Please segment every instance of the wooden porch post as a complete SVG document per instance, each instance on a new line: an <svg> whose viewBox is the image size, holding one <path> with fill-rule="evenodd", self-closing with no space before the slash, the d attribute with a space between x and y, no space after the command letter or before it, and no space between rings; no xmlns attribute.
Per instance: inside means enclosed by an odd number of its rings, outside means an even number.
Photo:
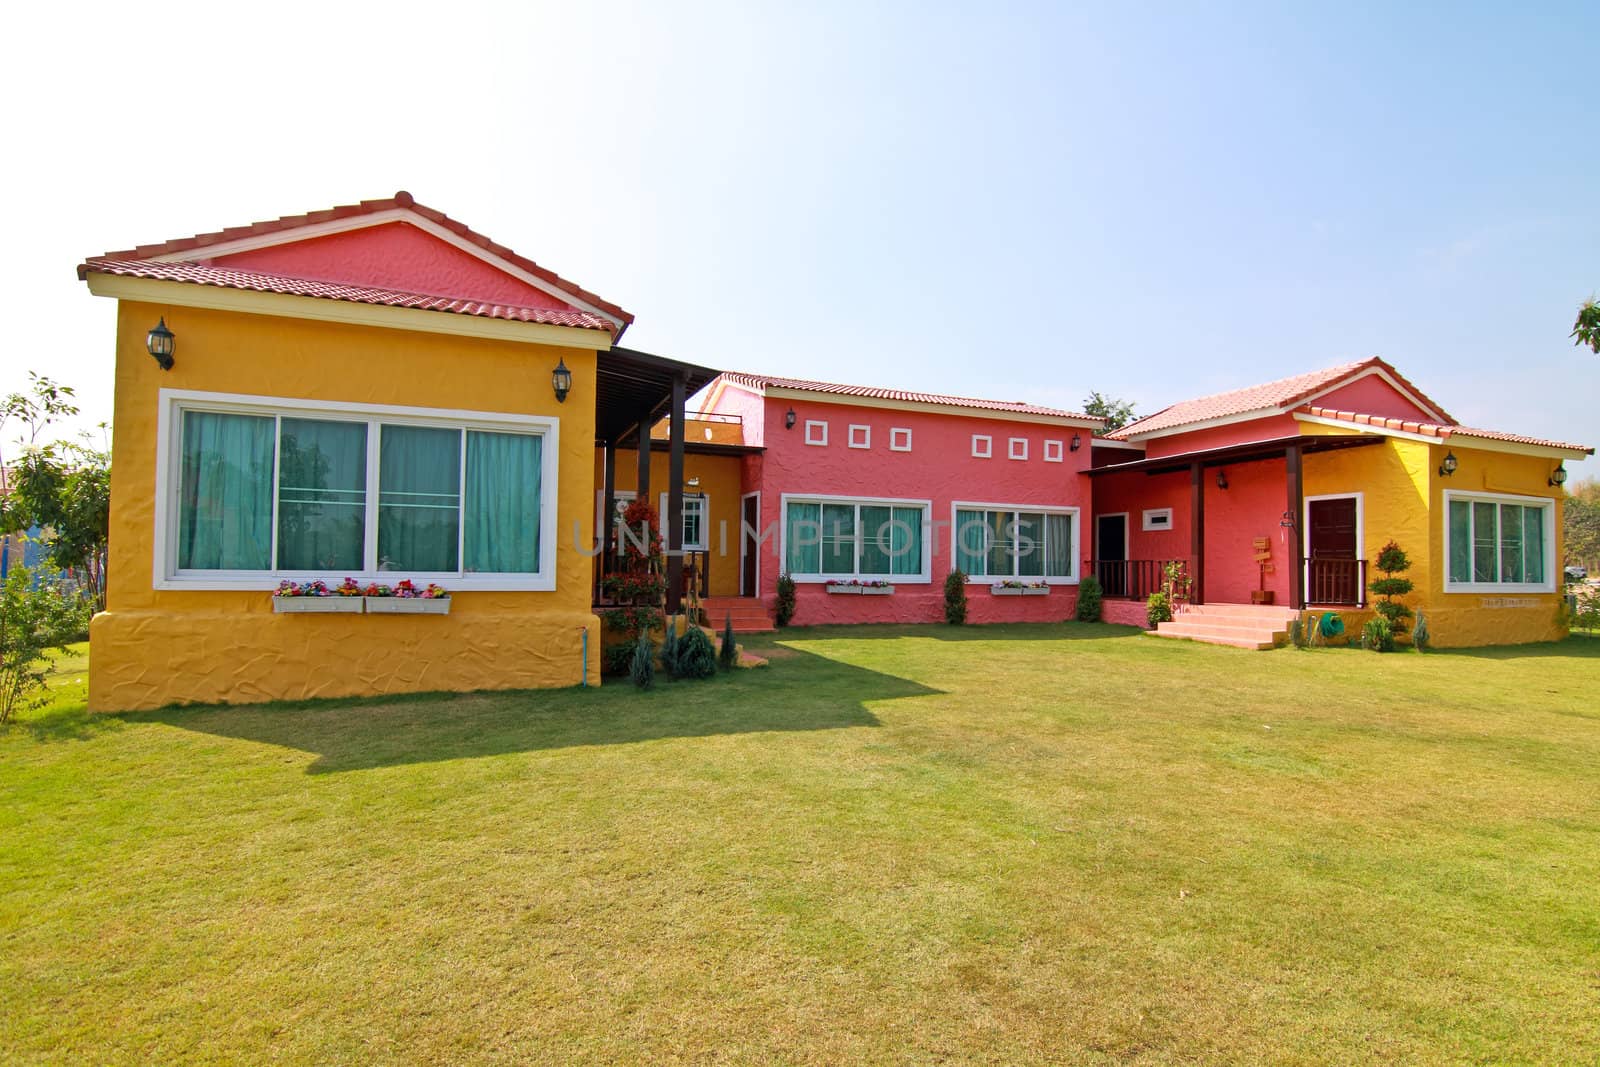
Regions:
<svg viewBox="0 0 1600 1067"><path fill-rule="evenodd" d="M1191 573L1192 578L1191 603L1197 605L1204 604L1204 480L1202 463L1192 462L1190 467L1191 479Z"/></svg>
<svg viewBox="0 0 1600 1067"><path fill-rule="evenodd" d="M650 422L647 414L638 425L638 469L636 491L636 499L648 502L650 487L650 469L651 451Z"/></svg>
<svg viewBox="0 0 1600 1067"><path fill-rule="evenodd" d="M1286 448L1287 494L1287 503L1291 524L1286 529L1289 534L1290 562L1289 589L1290 607L1298 610L1304 608L1303 585L1303 532L1299 526L1304 509L1303 499L1302 458L1301 445L1295 444Z"/></svg>
<svg viewBox="0 0 1600 1067"><path fill-rule="evenodd" d="M667 610L670 615L681 611L683 564L682 556L684 457L686 385L685 377L680 373L674 376L672 383L670 416L668 514L664 518L667 536L667 573L668 579Z"/></svg>
<svg viewBox="0 0 1600 1067"><path fill-rule="evenodd" d="M604 486L603 507L600 536L601 540L600 572L603 578L609 571L612 564L612 547L614 536L616 504L615 488L616 474L616 442L607 440L604 444Z"/></svg>

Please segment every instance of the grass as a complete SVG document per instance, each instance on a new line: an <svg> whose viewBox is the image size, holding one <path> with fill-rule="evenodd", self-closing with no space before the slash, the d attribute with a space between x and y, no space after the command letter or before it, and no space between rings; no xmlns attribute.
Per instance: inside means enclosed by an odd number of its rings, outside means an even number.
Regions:
<svg viewBox="0 0 1600 1067"><path fill-rule="evenodd" d="M1428 656L1331 650L1255 653L1144 639L1120 628L1071 624L980 628L868 627L789 631L757 646L771 666L641 694L626 687L87 716L81 657L61 663L53 705L0 736L0 1041L8 1063L704 1061L738 1062L1592 1062L1600 1042L1600 640Z"/></svg>

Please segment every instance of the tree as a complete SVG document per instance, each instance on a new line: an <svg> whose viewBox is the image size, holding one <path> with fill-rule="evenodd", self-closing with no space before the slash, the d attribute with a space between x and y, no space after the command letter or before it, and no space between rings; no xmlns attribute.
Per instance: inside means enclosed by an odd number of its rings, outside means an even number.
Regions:
<svg viewBox="0 0 1600 1067"><path fill-rule="evenodd" d="M1379 650L1388 651L1392 649L1394 635L1403 633L1414 612L1398 599L1413 591L1413 581L1398 576L1410 568L1409 556L1391 539L1380 552L1375 566L1384 576L1369 583L1369 590L1383 598L1373 604L1375 612L1387 623L1388 646Z"/></svg>
<svg viewBox="0 0 1600 1067"><path fill-rule="evenodd" d="M1094 390L1083 403L1085 413L1104 418L1106 422L1102 433L1109 433L1126 425L1134 419L1134 403L1106 396Z"/></svg>
<svg viewBox="0 0 1600 1067"><path fill-rule="evenodd" d="M78 638L86 622L81 599L65 596L46 563L35 572L21 566L13 567L0 587L0 727L9 723L18 712L40 706L46 699L44 693L49 651L64 650L67 642Z"/></svg>
<svg viewBox="0 0 1600 1067"><path fill-rule="evenodd" d="M1592 298L1581 305L1570 336L1574 338L1576 346L1588 345L1594 353L1600 354L1600 304Z"/></svg>
<svg viewBox="0 0 1600 1067"><path fill-rule="evenodd" d="M1600 564L1600 480L1590 479L1573 486L1564 505L1563 527L1567 563L1580 563L1593 569Z"/></svg>

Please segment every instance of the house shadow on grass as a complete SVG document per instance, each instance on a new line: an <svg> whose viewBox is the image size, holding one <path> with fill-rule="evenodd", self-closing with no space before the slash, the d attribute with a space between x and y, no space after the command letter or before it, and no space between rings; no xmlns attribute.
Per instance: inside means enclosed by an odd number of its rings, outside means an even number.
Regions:
<svg viewBox="0 0 1600 1067"><path fill-rule="evenodd" d="M971 623L953 626L946 623L876 623L793 626L763 636L768 644L838 639L861 640L890 640L908 637L954 642L1009 641L1102 641L1142 637L1144 631L1138 627L1107 623L1084 623L1070 620L1059 622L993 623ZM758 644L753 650L758 654L764 654Z"/></svg>
<svg viewBox="0 0 1600 1067"><path fill-rule="evenodd" d="M640 691L622 677L592 688L406 694L380 698L179 707L117 716L128 722L157 723L195 732L285 747L316 754L306 773L318 774L584 746L633 744L660 740L767 732L825 730L880 725L864 705L871 701L936 694L938 690L904 679L802 652L768 668L738 671L703 681L661 681L651 691Z"/></svg>
<svg viewBox="0 0 1600 1067"><path fill-rule="evenodd" d="M1484 660L1508 660L1532 658L1544 658L1586 660L1600 660L1600 638L1575 633L1564 640L1538 643L1453 649L1430 650L1427 655L1443 655Z"/></svg>

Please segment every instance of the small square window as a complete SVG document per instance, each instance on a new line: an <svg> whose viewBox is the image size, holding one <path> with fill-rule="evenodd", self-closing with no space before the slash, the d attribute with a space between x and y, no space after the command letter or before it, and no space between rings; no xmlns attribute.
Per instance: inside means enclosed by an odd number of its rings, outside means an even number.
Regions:
<svg viewBox="0 0 1600 1067"><path fill-rule="evenodd" d="M848 447L854 449L870 449L870 435L871 429L869 425L851 424L848 428Z"/></svg>
<svg viewBox="0 0 1600 1067"><path fill-rule="evenodd" d="M992 458L992 437L988 435L980 435L974 434L972 438L972 456L978 458Z"/></svg>
<svg viewBox="0 0 1600 1067"><path fill-rule="evenodd" d="M908 428L892 428L891 432L890 447L891 451L908 452L912 451L912 430Z"/></svg>
<svg viewBox="0 0 1600 1067"><path fill-rule="evenodd" d="M819 420L806 420L805 425L805 445L826 446L828 442L828 422Z"/></svg>
<svg viewBox="0 0 1600 1067"><path fill-rule="evenodd" d="M1060 440L1046 440L1044 444L1043 459L1047 462L1063 462L1064 442Z"/></svg>
<svg viewBox="0 0 1600 1067"><path fill-rule="evenodd" d="M1008 457L1012 460L1027 460L1029 455L1029 441L1025 438L1013 438L1008 439Z"/></svg>
<svg viewBox="0 0 1600 1067"><path fill-rule="evenodd" d="M1147 531L1160 531L1172 529L1173 513L1173 508L1163 508L1161 509L1147 509L1142 512L1142 530Z"/></svg>

